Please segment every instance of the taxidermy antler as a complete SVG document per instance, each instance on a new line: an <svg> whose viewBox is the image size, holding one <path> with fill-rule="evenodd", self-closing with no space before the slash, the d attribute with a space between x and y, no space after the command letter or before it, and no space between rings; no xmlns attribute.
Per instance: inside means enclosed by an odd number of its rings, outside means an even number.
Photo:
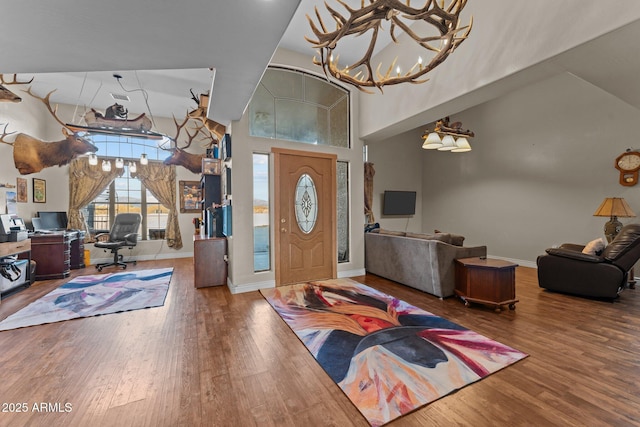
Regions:
<svg viewBox="0 0 640 427"><path fill-rule="evenodd" d="M315 40L305 36L306 40L319 50L320 60L314 57L314 64L322 66L325 72L340 80L353 85L364 92L371 93L364 87L377 87L381 92L384 85L392 85L406 82L415 83L423 83L429 79L419 79L440 64L467 38L473 23L473 17L469 25L460 27L459 16L468 0L453 0L446 8L443 0L427 0L422 8L410 8L410 0L406 0L406 4L398 0L369 0L369 5L365 7L365 1L361 0L361 9L354 9L341 0L336 0L348 11L348 17L343 16L325 2L325 6L336 24L335 31L328 31L317 8L315 9L318 25L307 15L307 19L316 38ZM420 46L435 54L428 63L423 65L421 58L407 73L401 74L396 66L397 58L393 61L384 74L380 73L381 63L374 72L371 60L379 32L384 22L390 22L390 35L393 42L397 43L396 31L398 27ZM348 36L363 36L367 31L372 31L368 48L362 57L354 63L341 68L338 64L339 57L333 58L333 52L341 38ZM411 21L424 21L437 31L438 35L424 37L414 32L410 25Z"/></svg>
<svg viewBox="0 0 640 427"><path fill-rule="evenodd" d="M171 155L162 162L166 165L177 165L182 166L194 173L199 174L202 172L202 160L205 154L201 154L199 155L190 153L184 150L190 147L192 142L204 126L204 125L197 128L193 134L190 134L188 130L184 129L187 135L187 143L182 147L178 147L178 141L181 131L190 119L189 116L185 117L184 121L179 124L174 115L173 119L176 126L176 134L174 138L172 138L175 144L175 147L170 149L164 149L171 152Z"/></svg>
<svg viewBox="0 0 640 427"><path fill-rule="evenodd" d="M53 91L43 98L36 96L29 87L26 93L43 102L55 120L63 126L62 132L65 137L63 140L50 142L44 141L23 133L19 133L13 142L6 142L5 137L14 133L6 133L7 125L5 125L0 141L13 146L14 165L22 175L38 172L45 168L65 165L78 156L91 152L97 152L97 147L87 140L70 131L63 121L57 117L57 108L52 108L49 99Z"/></svg>
<svg viewBox="0 0 640 427"><path fill-rule="evenodd" d="M199 107L187 113L189 118L199 120L203 123L205 128L220 142L226 132L226 127L223 125L213 120L207 119L207 106L202 104L195 93L191 89L190 91L193 99Z"/></svg>
<svg viewBox="0 0 640 427"><path fill-rule="evenodd" d="M16 103L22 101L22 98L10 91L4 86L20 84L29 84L33 81L33 77L30 81L21 82L17 80L17 74L13 74L13 81L7 81L4 79L4 75L0 74L0 102L12 102Z"/></svg>

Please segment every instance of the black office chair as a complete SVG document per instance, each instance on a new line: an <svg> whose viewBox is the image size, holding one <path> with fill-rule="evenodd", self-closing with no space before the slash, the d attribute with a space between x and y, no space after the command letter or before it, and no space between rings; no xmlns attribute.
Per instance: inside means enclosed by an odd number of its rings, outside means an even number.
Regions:
<svg viewBox="0 0 640 427"><path fill-rule="evenodd" d="M114 223L109 233L103 233L96 235L96 241L93 246L97 248L109 249L114 255L113 262L96 264L96 268L100 271L105 267L117 265L126 270L127 263L136 264L136 260L123 261L123 256L118 253L119 249L126 247L131 248L137 245L137 234L141 221L141 215L134 213L122 213L116 215ZM109 236L107 241L103 241L98 240L104 236Z"/></svg>

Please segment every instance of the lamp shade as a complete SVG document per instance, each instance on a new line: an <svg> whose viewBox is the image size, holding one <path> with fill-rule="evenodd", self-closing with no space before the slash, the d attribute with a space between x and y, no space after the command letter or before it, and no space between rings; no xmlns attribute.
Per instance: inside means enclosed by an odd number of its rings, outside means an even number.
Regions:
<svg viewBox="0 0 640 427"><path fill-rule="evenodd" d="M422 138L426 140L425 141L422 146L423 149L436 149L442 147L442 142L440 137L437 133L433 132L432 132L427 135L427 136Z"/></svg>
<svg viewBox="0 0 640 427"><path fill-rule="evenodd" d="M445 135L442 139L442 146L438 148L438 150L443 151L450 151L456 148L455 141L455 139L450 135Z"/></svg>
<svg viewBox="0 0 640 427"><path fill-rule="evenodd" d="M627 203L624 198L606 198L601 204L593 215L593 216L608 217L635 217L636 215Z"/></svg>
<svg viewBox="0 0 640 427"><path fill-rule="evenodd" d="M453 152L466 152L471 151L471 147L467 139L468 138L461 137L456 140L456 147L450 151Z"/></svg>

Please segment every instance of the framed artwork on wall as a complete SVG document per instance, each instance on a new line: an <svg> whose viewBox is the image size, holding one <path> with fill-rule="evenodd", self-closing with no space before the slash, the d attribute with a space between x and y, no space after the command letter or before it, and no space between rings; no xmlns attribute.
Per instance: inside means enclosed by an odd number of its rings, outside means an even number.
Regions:
<svg viewBox="0 0 640 427"><path fill-rule="evenodd" d="M202 174L211 175L220 175L221 171L221 163L219 159L205 158L202 159Z"/></svg>
<svg viewBox="0 0 640 427"><path fill-rule="evenodd" d="M33 178L33 202L38 203L46 203L46 181L42 179Z"/></svg>
<svg viewBox="0 0 640 427"><path fill-rule="evenodd" d="M201 213L200 202L202 198L202 194L199 181L179 181L180 210L181 213Z"/></svg>
<svg viewBox="0 0 640 427"><path fill-rule="evenodd" d="M24 203L28 202L28 200L27 179L23 178L17 178L17 202Z"/></svg>

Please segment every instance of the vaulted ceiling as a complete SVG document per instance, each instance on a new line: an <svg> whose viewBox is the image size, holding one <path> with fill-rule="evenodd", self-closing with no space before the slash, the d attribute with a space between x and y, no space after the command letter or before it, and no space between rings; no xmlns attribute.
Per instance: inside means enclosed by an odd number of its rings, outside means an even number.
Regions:
<svg viewBox="0 0 640 427"><path fill-rule="evenodd" d="M184 0L180 2L68 0L24 0L5 4L0 8L4 19L0 31L0 73L19 73L20 79L35 76L34 90L41 95L56 89L52 99L56 102L103 109L115 102L110 94L130 96L131 100L126 106L133 112L147 112L144 91L152 114L165 117L180 116L195 106L189 91L200 93L212 90L210 118L225 124L240 118L261 76L278 46L313 56L314 50L303 37L311 35L305 14L313 15L314 6L324 9L323 0L247 0L230 2L215 0ZM618 97L636 108L640 108L640 87L637 83L640 67L636 44L640 37L640 22L635 22L551 59L554 65ZM359 6L360 0L347 0ZM355 43L367 44L364 39ZM115 72L121 79L113 78Z"/></svg>

